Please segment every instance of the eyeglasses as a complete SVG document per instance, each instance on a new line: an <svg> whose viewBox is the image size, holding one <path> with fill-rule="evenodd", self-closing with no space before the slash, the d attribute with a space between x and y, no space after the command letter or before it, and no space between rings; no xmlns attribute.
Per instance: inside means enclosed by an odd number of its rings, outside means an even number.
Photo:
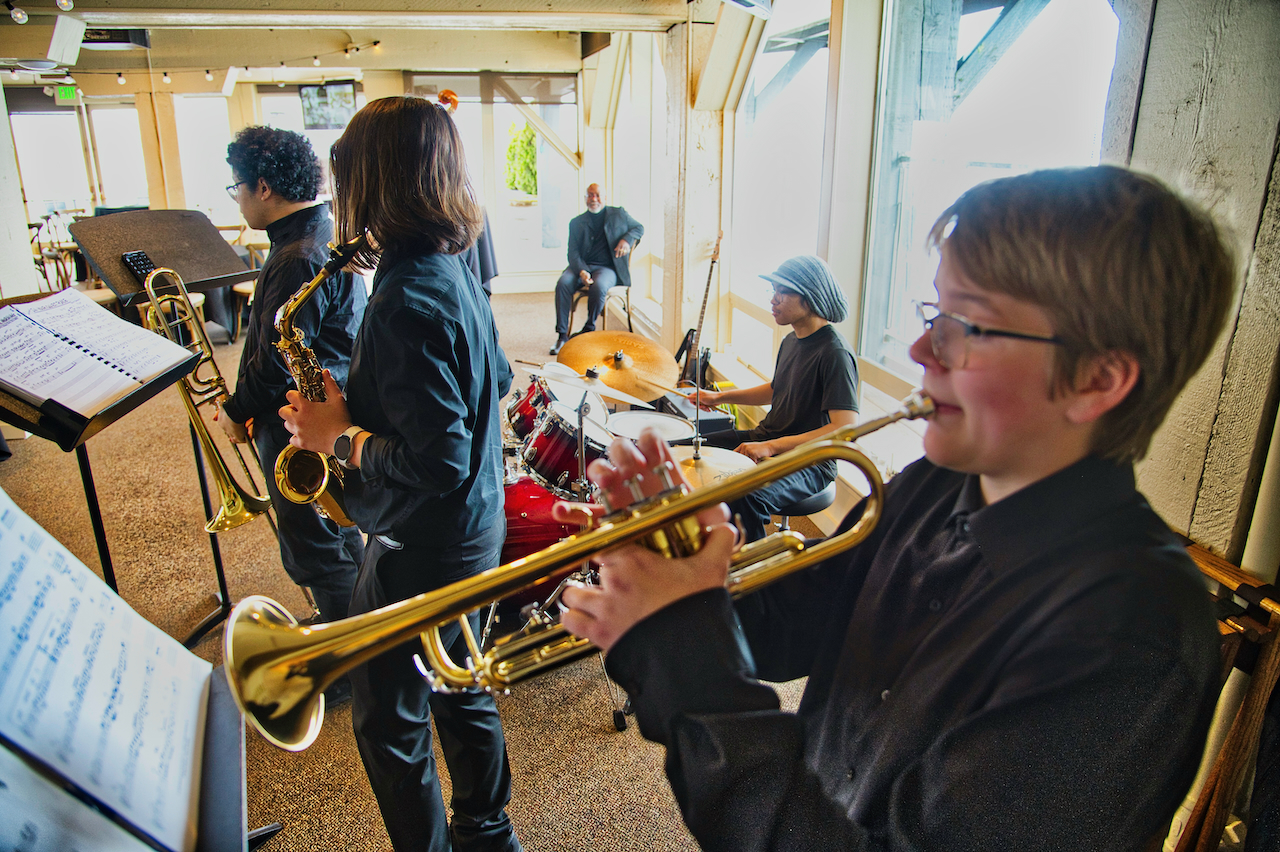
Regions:
<svg viewBox="0 0 1280 852"><path fill-rule="evenodd" d="M914 301L916 312L928 333L934 357L946 369L963 369L966 365L969 352L969 342L971 337L1001 337L1062 345L1064 341L1058 337L980 327L960 315L941 310L936 303Z"/></svg>
<svg viewBox="0 0 1280 852"><path fill-rule="evenodd" d="M228 194L233 200L237 200L238 191L238 187L243 184L247 183L247 181L238 181L225 187Z"/></svg>

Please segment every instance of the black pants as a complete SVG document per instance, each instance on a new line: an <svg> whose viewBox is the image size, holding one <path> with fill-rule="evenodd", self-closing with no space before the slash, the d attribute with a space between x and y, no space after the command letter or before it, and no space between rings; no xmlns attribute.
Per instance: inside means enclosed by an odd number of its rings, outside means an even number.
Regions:
<svg viewBox="0 0 1280 852"><path fill-rule="evenodd" d="M415 665L413 656L422 652L421 643L413 639L352 670L353 726L359 750L391 840L396 852L466 850L518 852L521 848L505 810L511 795L511 779L500 718L493 697L484 692L434 693ZM352 603L352 614L366 612L498 565L505 527L502 523L477 540L444 549L392 547L377 537L371 537ZM452 785L453 825L447 821L432 745L431 718L433 714ZM455 661L461 663L467 652L456 622L442 630L442 640ZM471 615L472 629L478 631L479 614Z"/></svg>
<svg viewBox="0 0 1280 852"><path fill-rule="evenodd" d="M587 269L594 282L587 297L588 313L587 319L581 331L595 331L595 324L603 308L608 292L617 281L616 271L608 266L599 266L591 265ZM558 280L556 286L556 331L559 336L568 335L573 296L579 284L579 277L570 269L566 268Z"/></svg>
<svg viewBox="0 0 1280 852"><path fill-rule="evenodd" d="M267 425L255 423L255 442L266 476L268 491L276 511L282 563L286 572L295 583L310 589L323 621L332 621L346 618L359 567L364 558L363 536L356 527L342 527L320 516L312 505L294 503L283 497L276 486L273 471L276 458L288 443L290 435L277 417Z"/></svg>
<svg viewBox="0 0 1280 852"><path fill-rule="evenodd" d="M820 467L810 467L787 476L765 487L729 503L730 513L740 516L747 542L755 541L765 536L765 529L773 514L778 514L780 510L821 491L833 482L835 477ZM742 443L754 440L747 431L729 429L710 433L704 437L706 445L723 449L734 450Z"/></svg>

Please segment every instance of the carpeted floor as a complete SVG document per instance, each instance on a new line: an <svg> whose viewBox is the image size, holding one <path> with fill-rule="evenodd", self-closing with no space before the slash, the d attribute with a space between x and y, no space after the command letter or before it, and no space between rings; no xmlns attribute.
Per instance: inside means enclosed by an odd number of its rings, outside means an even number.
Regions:
<svg viewBox="0 0 1280 852"><path fill-rule="evenodd" d="M516 687L511 695L500 699L514 781L510 813L525 847L533 852L696 849L678 814L662 769L663 750L643 740L633 724L623 733L613 729L611 699L596 656ZM91 439L87 445L121 597L141 614L173 636L183 639L215 605L216 581L185 414L176 391L166 391ZM250 828L278 821L285 826L265 850L386 850L390 847L355 747L348 705L330 711L317 743L299 755L275 749L251 731L247 738L247 796ZM92 569L101 573L75 456L40 438L10 442L14 457L0 465L0 486L28 513ZM232 601L253 593L271 596L299 616L309 613L303 594L284 575L269 524L261 518L218 537ZM554 335L552 294L500 295L492 300L504 349L512 361L544 362ZM228 381L233 383L242 343L228 345L225 335L215 337L215 358ZM216 665L222 663L221 629L211 632L193 651ZM785 704L795 706L801 685L795 682L779 689ZM518 368L515 388L527 387L530 377Z"/></svg>

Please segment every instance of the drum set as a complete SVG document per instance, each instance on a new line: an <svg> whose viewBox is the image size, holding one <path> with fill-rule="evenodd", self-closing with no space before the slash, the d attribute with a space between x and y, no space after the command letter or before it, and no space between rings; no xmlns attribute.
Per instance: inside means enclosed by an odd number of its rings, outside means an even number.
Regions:
<svg viewBox="0 0 1280 852"><path fill-rule="evenodd" d="M501 556L503 564L531 555L579 531L578 527L558 522L551 513L556 501L596 502L596 493L585 472L591 461L603 457L615 437L638 439L645 428L653 428L669 443L692 440L692 445L672 447L673 457L694 489L753 466L752 460L738 453L701 446L698 422L654 410L650 403L675 389L680 370L675 358L658 344L634 333L598 331L572 337L561 349L556 362L528 365L531 383L512 394L505 407L502 421L505 469L504 493L507 531ZM559 594L572 577L592 583L595 576L586 564L566 578L556 577L504 601L520 607L520 623L527 626L551 623L559 618ZM618 730L625 729L629 704L606 679L614 706L613 723ZM485 630L486 641L497 610L492 606ZM608 405L629 407L610 412Z"/></svg>
<svg viewBox="0 0 1280 852"><path fill-rule="evenodd" d="M575 532L577 528L554 521L550 507L558 500L595 502L594 488L586 478L587 464L604 456L610 443L619 436L637 440L644 428L653 428L670 443L698 438L698 423L653 409L650 403L675 389L680 367L671 354L651 340L629 332L596 331L579 335L566 342L556 362L528 365L531 383L511 395L503 415L507 536L501 557L504 564L542 549ZM694 488L752 467L753 461L739 453L702 447L696 439L691 446L673 446L673 455L686 478ZM630 407L610 412L609 405Z"/></svg>

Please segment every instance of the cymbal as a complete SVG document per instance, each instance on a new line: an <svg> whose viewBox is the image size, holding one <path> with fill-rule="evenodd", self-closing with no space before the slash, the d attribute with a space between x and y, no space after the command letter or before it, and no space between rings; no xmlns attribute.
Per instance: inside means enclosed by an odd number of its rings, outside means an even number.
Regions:
<svg viewBox="0 0 1280 852"><path fill-rule="evenodd" d="M532 375L540 377L557 384L581 391L590 391L608 400L645 408L653 408L647 402L624 392L613 388L606 384L599 378L551 370L535 369L527 371Z"/></svg>
<svg viewBox="0 0 1280 852"><path fill-rule="evenodd" d="M694 459L694 446L678 446L669 448L677 467L694 490L754 467L755 463L748 456L729 450L706 446L702 447L699 454L700 458Z"/></svg>
<svg viewBox="0 0 1280 852"><path fill-rule="evenodd" d="M618 331L596 331L580 334L569 339L560 350L556 360L584 374L592 369L606 385L647 401L658 399L676 384L680 370L673 356L659 344L638 334Z"/></svg>

